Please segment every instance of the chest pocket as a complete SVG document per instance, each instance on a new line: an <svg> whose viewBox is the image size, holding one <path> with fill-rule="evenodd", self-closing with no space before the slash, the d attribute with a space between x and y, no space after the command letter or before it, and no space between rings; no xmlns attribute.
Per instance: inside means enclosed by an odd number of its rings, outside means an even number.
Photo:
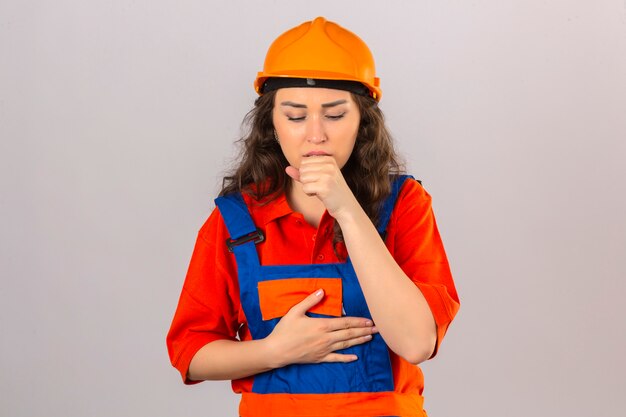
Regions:
<svg viewBox="0 0 626 417"><path fill-rule="evenodd" d="M324 289L324 298L317 304L309 310L309 312L332 317L340 317L342 314L342 282L341 278L291 278L267 280L258 282L258 291L260 308L263 320L269 320L282 317L294 306L303 300L312 293L320 289Z"/></svg>

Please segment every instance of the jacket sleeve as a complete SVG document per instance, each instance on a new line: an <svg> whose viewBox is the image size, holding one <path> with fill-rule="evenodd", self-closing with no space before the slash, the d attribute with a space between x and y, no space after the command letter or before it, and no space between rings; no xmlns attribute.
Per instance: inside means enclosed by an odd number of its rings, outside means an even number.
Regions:
<svg viewBox="0 0 626 417"><path fill-rule="evenodd" d="M239 327L238 316L240 306L236 270L231 254L226 251L223 242L229 236L219 212L216 208L199 232L179 301L166 341L171 363L181 373L184 383L191 384L199 382L188 379L187 374L190 362L199 349L212 341L222 339L236 340L237 331Z"/></svg>
<svg viewBox="0 0 626 417"><path fill-rule="evenodd" d="M428 303L437 326L437 340L435 349L432 356L436 355L442 340L451 322L459 309L459 300L452 277L449 265L431 206L431 197L416 180L409 179L404 184L393 211L388 229L387 244L396 261L403 270L421 291Z"/></svg>

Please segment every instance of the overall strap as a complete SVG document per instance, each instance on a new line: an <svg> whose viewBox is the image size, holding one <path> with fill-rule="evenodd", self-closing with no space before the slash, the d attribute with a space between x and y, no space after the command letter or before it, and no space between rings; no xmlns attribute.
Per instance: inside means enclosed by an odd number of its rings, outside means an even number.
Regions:
<svg viewBox="0 0 626 417"><path fill-rule="evenodd" d="M232 252L234 247L253 241L255 244L264 241L264 235L261 230L256 227L241 194L237 192L219 197L215 200L215 204L219 209L231 238L226 241L227 248Z"/></svg>
<svg viewBox="0 0 626 417"><path fill-rule="evenodd" d="M386 230L393 210L398 196L403 185L406 180L410 178L414 180L414 177L409 175L399 175L392 184L391 192L384 202L381 210L377 229L379 233L383 237L383 241L386 236Z"/></svg>
<svg viewBox="0 0 626 417"><path fill-rule="evenodd" d="M237 276L242 307L249 324L262 322L261 312L259 308L259 296L257 288L257 278L259 274L260 264L256 244L264 240L264 236L261 230L256 227L241 193L237 192L216 198L215 203L221 214L230 236L225 243L229 251L233 252L237 266ZM253 338L258 339L258 330L250 325L250 330Z"/></svg>

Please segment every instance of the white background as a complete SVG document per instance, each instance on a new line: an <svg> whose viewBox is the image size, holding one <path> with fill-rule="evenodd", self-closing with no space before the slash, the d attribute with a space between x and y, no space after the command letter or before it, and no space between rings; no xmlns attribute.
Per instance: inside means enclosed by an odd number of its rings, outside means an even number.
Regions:
<svg viewBox="0 0 626 417"><path fill-rule="evenodd" d="M431 416L619 416L624 386L626 341L623 296L626 289L626 12L625 0L327 1L70 1L0 0L0 416L236 416L238 399L227 382L209 382L186 388L168 361L164 341L177 301L197 231L210 212L220 176L232 158L240 122L256 97L251 85L271 41L285 30L321 14L359 34L374 52L384 92L381 105L410 170L434 196L434 206L463 305L435 361L423 365L426 376L425 406Z"/></svg>

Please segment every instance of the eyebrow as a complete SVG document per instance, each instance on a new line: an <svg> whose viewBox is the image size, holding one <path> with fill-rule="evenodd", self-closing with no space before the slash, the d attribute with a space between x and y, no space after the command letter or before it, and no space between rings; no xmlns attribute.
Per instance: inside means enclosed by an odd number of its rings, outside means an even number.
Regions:
<svg viewBox="0 0 626 417"><path fill-rule="evenodd" d="M347 100L343 99L323 104L320 106L323 108L328 108L347 103ZM283 101L285 102L281 102L281 106L287 106L297 108L306 108L308 107L304 104L297 103L289 101Z"/></svg>

